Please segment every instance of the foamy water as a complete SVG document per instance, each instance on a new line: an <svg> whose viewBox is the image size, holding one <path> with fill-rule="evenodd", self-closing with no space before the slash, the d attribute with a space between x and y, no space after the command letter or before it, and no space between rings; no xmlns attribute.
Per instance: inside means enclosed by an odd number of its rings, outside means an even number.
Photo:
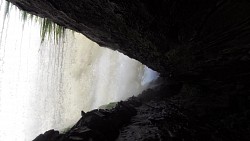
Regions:
<svg viewBox="0 0 250 141"><path fill-rule="evenodd" d="M0 90L0 141L30 141L38 135L50 129L54 129L63 130L73 125L80 117L80 110L88 111L108 103L126 99L131 96L139 94L148 87L150 83L158 77L158 74L140 63L120 53L99 46L82 35L77 33L73 33L70 31L66 31L66 38L58 44L55 44L49 40L40 45L39 25L34 22L28 21L24 24L20 21L19 10L12 9L9 16L3 23L3 8L1 8L0 21Z"/></svg>

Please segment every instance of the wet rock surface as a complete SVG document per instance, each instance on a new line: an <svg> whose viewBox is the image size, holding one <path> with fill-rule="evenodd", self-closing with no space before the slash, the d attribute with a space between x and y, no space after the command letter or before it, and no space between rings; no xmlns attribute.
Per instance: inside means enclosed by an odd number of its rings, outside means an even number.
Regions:
<svg viewBox="0 0 250 141"><path fill-rule="evenodd" d="M121 52L137 60L159 72L168 80L164 85L165 89L152 93L156 94L147 99L147 93L140 97L141 106L130 105L132 111L126 119L121 119L118 115L124 113L129 114L128 109L122 112L108 111L109 115L115 118L109 118L104 111L99 111L105 118L96 117L93 110L93 119L96 118L97 122L107 126L107 130L104 130L102 125L97 126L92 122L92 118L88 119L81 130L92 136L104 138L100 134L106 134L106 131L113 132L113 136L107 136L105 140L112 140L116 138L120 140L230 140L249 140L250 126L249 120L250 104L250 66L250 2L246 0L160 0L156 1L144 0L94 0L62 0L58 1L54 0L8 0L20 8L33 14L48 18L61 25L82 33L99 44ZM111 119L117 121L123 120L123 124L118 122L111 130L110 124ZM162 97L162 93L168 93L167 99ZM80 138L72 136L71 140L81 140ZM58 135L56 131L49 131L54 133ZM124 110L124 105L119 108Z"/></svg>
<svg viewBox="0 0 250 141"><path fill-rule="evenodd" d="M151 89L144 92L137 97L132 97L126 101L119 102L115 108L105 110L103 109L90 111L83 115L81 119L67 132L63 134L58 134L58 132L51 130L42 135L38 136L34 141L85 141L91 140L98 141L110 141L114 140L119 141L130 141L134 140L153 141L164 140L176 141L189 140L193 141L200 140L247 140L250 138L249 134L250 121L249 123L250 114L249 110L235 111L231 109L232 104L228 103L222 96L222 101L218 101L219 97L210 98L197 95L191 96L186 96L183 92L184 87L180 84L175 82L173 83L166 82L153 90Z"/></svg>
<svg viewBox="0 0 250 141"><path fill-rule="evenodd" d="M47 140L58 141L83 141L87 140L102 141L109 141L116 140L120 141L129 140L127 141L136 140L160 140L176 138L180 134L186 134L184 130L187 125L187 117L181 112L180 107L171 101L167 99L168 95L166 89L161 86L154 90L148 90L138 97L132 97L126 101L119 102L115 108L111 109L103 110L105 109L94 110L83 114L81 119L67 132L63 134L59 134L58 131L51 130L37 137L34 141L43 141Z"/></svg>

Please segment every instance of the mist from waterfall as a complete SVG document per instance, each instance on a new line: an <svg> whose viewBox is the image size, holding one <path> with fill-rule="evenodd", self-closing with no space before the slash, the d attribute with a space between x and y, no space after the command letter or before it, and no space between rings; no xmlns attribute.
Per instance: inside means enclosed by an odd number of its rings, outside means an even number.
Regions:
<svg viewBox="0 0 250 141"><path fill-rule="evenodd" d="M46 40L41 45L40 29L40 25L31 20L23 22L20 17L20 11L13 7L6 18L3 12L4 8L1 8L0 15L0 110L0 141L30 141L38 135L50 129L56 129L61 131L73 125L81 117L80 110L88 111L109 103L127 99L127 98L140 93L149 87L151 82L157 79L158 73L148 68L139 62L128 57L118 52L100 46L80 34L66 29L65 38L56 43L51 38ZM2 7L6 4L5 1L1 1Z"/></svg>

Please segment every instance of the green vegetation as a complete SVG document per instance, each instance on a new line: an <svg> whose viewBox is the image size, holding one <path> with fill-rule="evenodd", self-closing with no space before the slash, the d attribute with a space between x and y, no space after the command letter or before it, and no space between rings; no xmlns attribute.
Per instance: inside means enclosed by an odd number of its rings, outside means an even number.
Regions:
<svg viewBox="0 0 250 141"><path fill-rule="evenodd" d="M100 106L99 109L112 109L116 107L117 103L118 102L113 102L109 103L110 104Z"/></svg>
<svg viewBox="0 0 250 141"><path fill-rule="evenodd" d="M51 35L54 39L54 41L58 43L61 40L59 39L63 39L65 34L65 28L56 24L48 19L45 18L43 19L40 18L40 23L41 27L40 31L41 37L41 42L43 42L46 36L47 37L51 38Z"/></svg>
<svg viewBox="0 0 250 141"><path fill-rule="evenodd" d="M68 127L66 128L65 128L61 130L60 129L60 133L65 134L68 132L69 132L72 127Z"/></svg>
<svg viewBox="0 0 250 141"><path fill-rule="evenodd" d="M28 20L33 21L40 24L40 29L41 43L43 43L46 38L49 39L53 39L55 43L59 43L60 40L64 39L65 35L65 27L59 25L46 18L41 18L35 15L30 14L25 11L21 11L21 12L20 16L23 22L24 25ZM4 14L5 15L3 21L4 22L6 18L9 14L9 13L13 6L10 2L6 1L5 3L5 7ZM2 6L2 3L1 4Z"/></svg>

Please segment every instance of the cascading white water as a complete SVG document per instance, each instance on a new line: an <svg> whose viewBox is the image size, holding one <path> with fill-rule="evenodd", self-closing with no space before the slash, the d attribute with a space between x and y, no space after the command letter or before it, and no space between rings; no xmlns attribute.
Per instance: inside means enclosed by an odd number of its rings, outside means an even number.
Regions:
<svg viewBox="0 0 250 141"><path fill-rule="evenodd" d="M99 46L82 35L77 33L73 33L70 31L66 31L66 36L65 40L56 44L50 40L46 41L42 44L40 44L41 39L39 33L40 25L34 22L27 20L25 24L20 20L19 11L13 8L10 12L8 17L4 20L3 8L1 8L0 15L0 38L0 128L0 141L30 141L38 135L50 129L55 129L62 130L71 126L79 119L81 110L88 111L108 103L126 99L131 96L136 95L147 89L150 83L158 77L158 73L151 70L137 61L129 58L123 54ZM5 2L1 1L3 6Z"/></svg>

